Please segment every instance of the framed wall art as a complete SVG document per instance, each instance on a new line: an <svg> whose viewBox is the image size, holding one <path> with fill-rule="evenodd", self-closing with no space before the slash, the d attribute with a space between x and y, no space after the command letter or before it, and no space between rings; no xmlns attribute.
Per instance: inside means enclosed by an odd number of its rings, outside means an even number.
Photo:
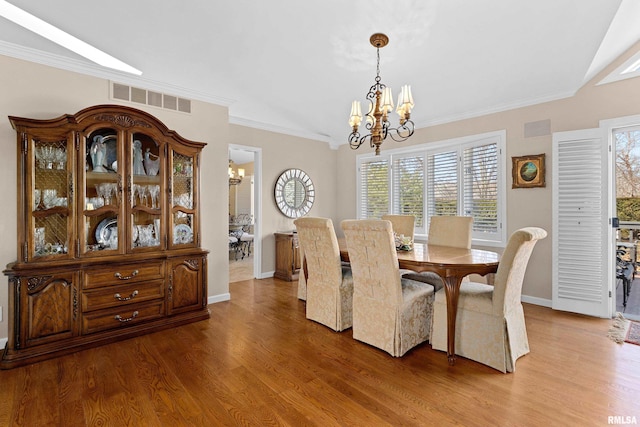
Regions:
<svg viewBox="0 0 640 427"><path fill-rule="evenodd" d="M540 154L536 155L533 155L517 157L512 157L512 169L513 183L512 188L522 188L545 187L545 154Z"/></svg>

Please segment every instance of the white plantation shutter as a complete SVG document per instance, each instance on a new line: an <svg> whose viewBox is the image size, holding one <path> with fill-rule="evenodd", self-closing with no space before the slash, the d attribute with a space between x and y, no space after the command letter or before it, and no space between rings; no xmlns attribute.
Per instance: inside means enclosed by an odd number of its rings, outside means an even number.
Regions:
<svg viewBox="0 0 640 427"><path fill-rule="evenodd" d="M468 215L474 217L473 244L492 245L505 244L504 218L506 214L505 199L505 162L503 153L506 131L498 131L409 148L386 150L382 156L364 155L357 157L358 176L357 197L357 218L377 218L386 213L416 215L416 234L426 236L430 217L438 215Z"/></svg>
<svg viewBox="0 0 640 427"><path fill-rule="evenodd" d="M493 238L500 232L498 220L498 150L496 142L482 145L469 147L463 150L463 174L464 178L463 187L463 207L460 215L469 216L474 216L473 231L474 238L486 240Z"/></svg>
<svg viewBox="0 0 640 427"><path fill-rule="evenodd" d="M393 214L415 215L415 228L417 233L424 233L425 228L424 217L424 205L425 171L424 156L413 154L411 155L402 155L393 156L393 170L392 177L393 187L392 196L393 200L392 207Z"/></svg>
<svg viewBox="0 0 640 427"><path fill-rule="evenodd" d="M383 215L388 213L389 209L389 158L378 156L374 158L368 158L361 161L359 165L359 179L360 183L359 190L359 204L360 208L358 214L359 219L375 218L379 219Z"/></svg>
<svg viewBox="0 0 640 427"><path fill-rule="evenodd" d="M608 176L609 172L608 146L599 129L554 133L553 138L553 243L552 308L601 317L611 317L611 306L609 298L609 276L611 272L612 260L611 227L609 222Z"/></svg>
<svg viewBox="0 0 640 427"><path fill-rule="evenodd" d="M458 150L430 154L428 157L427 169L428 173L427 198L427 213L429 218L433 216L452 215L458 215L458 189L459 185L458 181L459 157Z"/></svg>

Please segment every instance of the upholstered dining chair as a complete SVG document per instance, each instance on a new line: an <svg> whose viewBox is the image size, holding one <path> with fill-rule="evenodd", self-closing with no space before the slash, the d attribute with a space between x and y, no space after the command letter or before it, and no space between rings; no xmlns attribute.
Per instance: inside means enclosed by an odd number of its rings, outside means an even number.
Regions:
<svg viewBox="0 0 640 427"><path fill-rule="evenodd" d="M515 231L510 237L496 272L494 286L472 282L463 282L460 289L455 340L456 354L487 365L504 373L515 371L516 360L529 352L529 347L521 298L522 283L530 256L537 241L547 236L546 230L536 227L527 227ZM437 292L435 297L432 336L432 347L437 350L447 350L447 310L444 290Z"/></svg>
<svg viewBox="0 0 640 427"><path fill-rule="evenodd" d="M336 331L341 331L352 327L352 312L353 280L350 268L342 267L338 243L332 221L326 218L303 217L295 220L299 243L303 260L303 268L300 274L305 276L306 282L306 317L324 325Z"/></svg>
<svg viewBox="0 0 640 427"><path fill-rule="evenodd" d="M341 225L345 235L354 282L353 305L353 338L383 350L395 357L399 357L418 344L429 340L434 292L432 287L423 283L401 278L391 222L384 220L343 220Z"/></svg>
<svg viewBox="0 0 640 427"><path fill-rule="evenodd" d="M387 220L391 222L393 231L394 232L399 235L403 235L406 237L410 237L413 242L414 238L415 218L414 215L387 214L382 216L381 220Z"/></svg>
<svg viewBox="0 0 640 427"><path fill-rule="evenodd" d="M473 216L431 216L428 233L428 244L461 248L470 249L472 242ZM436 274L432 272L424 272L420 273L408 273L403 275L403 277L431 284L437 291L444 286L441 278Z"/></svg>

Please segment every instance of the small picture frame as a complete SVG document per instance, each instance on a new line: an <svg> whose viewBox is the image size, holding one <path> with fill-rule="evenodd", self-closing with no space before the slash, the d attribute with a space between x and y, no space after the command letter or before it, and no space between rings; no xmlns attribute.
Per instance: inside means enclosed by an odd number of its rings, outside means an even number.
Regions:
<svg viewBox="0 0 640 427"><path fill-rule="evenodd" d="M545 154L539 154L537 155L533 155L517 157L512 157L512 169L513 183L512 188L524 188L545 187Z"/></svg>

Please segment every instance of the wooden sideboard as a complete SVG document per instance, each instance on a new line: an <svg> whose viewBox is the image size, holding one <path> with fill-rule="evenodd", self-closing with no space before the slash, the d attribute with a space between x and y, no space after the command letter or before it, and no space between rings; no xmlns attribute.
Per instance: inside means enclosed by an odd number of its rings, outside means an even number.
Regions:
<svg viewBox="0 0 640 427"><path fill-rule="evenodd" d="M291 281L298 280L301 263L297 233L293 232L281 232L275 233L276 257L276 271L275 269L274 277L287 281Z"/></svg>
<svg viewBox="0 0 640 427"><path fill-rule="evenodd" d="M18 208L17 259L3 270L9 281L9 336L0 364L3 370L107 343L207 318L207 251L200 247L199 173L201 151L206 144L184 139L148 113L125 106L101 105L49 120L9 117L17 134Z"/></svg>

